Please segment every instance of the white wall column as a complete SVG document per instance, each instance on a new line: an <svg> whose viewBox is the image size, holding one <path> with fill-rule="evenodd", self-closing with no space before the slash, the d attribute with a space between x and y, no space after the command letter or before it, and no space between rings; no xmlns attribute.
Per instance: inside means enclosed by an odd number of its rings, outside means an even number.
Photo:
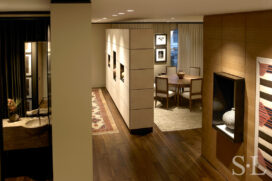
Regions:
<svg viewBox="0 0 272 181"><path fill-rule="evenodd" d="M82 4L51 4L51 33L52 61L52 118L53 140L53 167L54 181L92 181L93 172L92 165L92 147L91 124L91 52L91 3L84 3Z"/></svg>

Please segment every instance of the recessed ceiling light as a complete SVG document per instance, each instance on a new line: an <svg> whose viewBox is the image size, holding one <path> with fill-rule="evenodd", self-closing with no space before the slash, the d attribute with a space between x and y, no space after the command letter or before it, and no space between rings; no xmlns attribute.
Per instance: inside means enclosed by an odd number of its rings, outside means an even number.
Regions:
<svg viewBox="0 0 272 181"><path fill-rule="evenodd" d="M119 16L115 14L111 15L115 17L117 16Z"/></svg>
<svg viewBox="0 0 272 181"><path fill-rule="evenodd" d="M105 20L107 19L109 19L105 17L101 19Z"/></svg>
<svg viewBox="0 0 272 181"><path fill-rule="evenodd" d="M121 12L117 13L120 15L124 15L126 13Z"/></svg>
<svg viewBox="0 0 272 181"><path fill-rule="evenodd" d="M134 12L136 10L130 9L128 9L127 12Z"/></svg>

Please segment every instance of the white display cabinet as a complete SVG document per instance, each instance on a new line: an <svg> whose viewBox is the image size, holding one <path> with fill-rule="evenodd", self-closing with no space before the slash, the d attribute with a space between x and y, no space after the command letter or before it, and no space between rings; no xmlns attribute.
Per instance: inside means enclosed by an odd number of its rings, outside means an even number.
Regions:
<svg viewBox="0 0 272 181"><path fill-rule="evenodd" d="M106 87L120 113L122 116L129 130L134 133L148 132L153 130L154 118L153 87L154 61L153 38L153 29L106 29ZM114 58L116 53L116 59Z"/></svg>

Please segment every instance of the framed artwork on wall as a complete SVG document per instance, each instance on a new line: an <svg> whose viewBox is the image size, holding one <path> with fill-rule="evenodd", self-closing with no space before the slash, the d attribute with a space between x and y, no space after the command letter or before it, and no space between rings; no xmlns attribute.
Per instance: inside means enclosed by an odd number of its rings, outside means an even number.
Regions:
<svg viewBox="0 0 272 181"><path fill-rule="evenodd" d="M167 45L167 35L165 34L156 34L155 37L155 44L156 46Z"/></svg>
<svg viewBox="0 0 272 181"><path fill-rule="evenodd" d="M25 70L26 76L31 76L31 54L27 54L26 56L25 54Z"/></svg>
<svg viewBox="0 0 272 181"><path fill-rule="evenodd" d="M31 53L31 43L25 43L25 53Z"/></svg>
<svg viewBox="0 0 272 181"><path fill-rule="evenodd" d="M28 111L32 110L32 99L28 99L26 102L26 106Z"/></svg>
<svg viewBox="0 0 272 181"><path fill-rule="evenodd" d="M48 52L48 60L47 65L48 63L47 67L48 65L47 69L48 67L48 74L51 74L51 54L52 53Z"/></svg>
<svg viewBox="0 0 272 181"><path fill-rule="evenodd" d="M255 144L254 155L257 159L256 162L257 162L255 166L272 178L272 155L271 157L272 149L272 90L272 59L257 57L256 72L256 93L255 126Z"/></svg>
<svg viewBox="0 0 272 181"><path fill-rule="evenodd" d="M166 48L156 48L155 53L155 62L159 63L160 62L166 62L167 58L167 53Z"/></svg>
<svg viewBox="0 0 272 181"><path fill-rule="evenodd" d="M32 78L30 77L26 77L26 98L32 98Z"/></svg>

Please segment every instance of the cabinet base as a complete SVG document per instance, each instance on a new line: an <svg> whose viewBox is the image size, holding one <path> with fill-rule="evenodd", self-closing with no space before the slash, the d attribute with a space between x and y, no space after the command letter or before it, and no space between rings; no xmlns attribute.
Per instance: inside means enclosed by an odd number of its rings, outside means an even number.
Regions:
<svg viewBox="0 0 272 181"><path fill-rule="evenodd" d="M151 126L150 128L146 128L134 129L130 129L130 133L133 134L138 135L142 135L147 134L153 132L153 128Z"/></svg>

